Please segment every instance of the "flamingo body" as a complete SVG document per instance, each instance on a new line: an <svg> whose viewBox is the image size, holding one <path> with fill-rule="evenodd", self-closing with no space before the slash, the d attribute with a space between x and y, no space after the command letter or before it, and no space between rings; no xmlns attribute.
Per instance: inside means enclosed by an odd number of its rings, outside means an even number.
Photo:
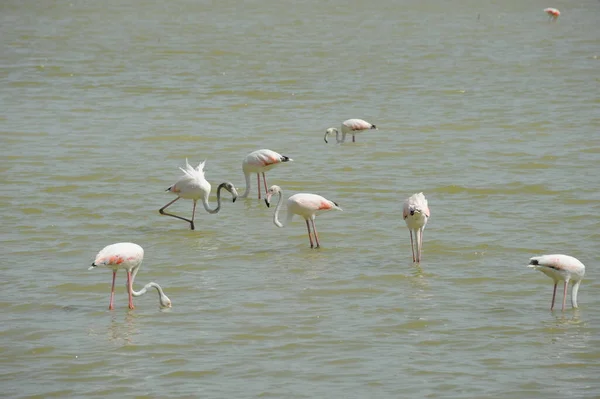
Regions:
<svg viewBox="0 0 600 399"><path fill-rule="evenodd" d="M97 255L89 270L98 267L105 267L113 270L113 275L109 308L110 310L114 309L114 288L117 271L121 269L127 271L127 288L129 296L129 308L134 309L132 298L134 296L140 296L147 292L148 288L156 288L159 294L159 302L161 307L171 307L171 301L164 293L161 287L157 284L153 282L147 284L143 289L138 292L133 290L133 282L143 260L144 255L144 251L142 247L137 244L126 242L109 245L102 249Z"/></svg>
<svg viewBox="0 0 600 399"><path fill-rule="evenodd" d="M413 255L413 262L421 262L421 256L423 236L423 231L427 223L430 216L430 211L428 206L428 202L422 192L421 193L417 193L406 199L403 205L403 218L410 232L411 248ZM413 231L415 235L415 239L413 242Z"/></svg>
<svg viewBox="0 0 600 399"><path fill-rule="evenodd" d="M377 126L361 119L349 119L341 123L341 131L342 137L340 141L339 136L339 132L337 128L327 128L324 139L327 144L327 138L329 134L336 133L336 142L341 143L345 142L346 135L351 133L352 137L352 141L355 142L355 135L361 132L366 130L373 129L377 130Z"/></svg>
<svg viewBox="0 0 600 399"><path fill-rule="evenodd" d="M253 172L257 174L257 181L258 199L261 200L261 195L260 176L262 175L266 195L267 187L265 173L281 163L290 162L294 160L269 149L261 149L252 152L245 157L242 163L242 167L246 183L246 190L239 198L247 198L251 189L250 180L250 176Z"/></svg>
<svg viewBox="0 0 600 399"><path fill-rule="evenodd" d="M207 212L213 214L219 212L221 207L221 196L220 192L224 188L232 194L233 202L236 201L238 194L232 183L228 182L221 183L217 190L217 207L213 209L210 208L208 200L211 190L211 184L205 179L204 166L206 161L202 162L195 168L190 165L186 158L186 167L179 169L185 173L176 183L170 186L167 190L177 195L176 199L168 203L159 210L160 214L174 217L189 222L191 230L195 229L194 221L197 201L201 200L204 207ZM192 218L189 219L165 212L165 209L181 198L193 200L193 207Z"/></svg>
<svg viewBox="0 0 600 399"><path fill-rule="evenodd" d="M577 259L571 256L560 254L552 254L550 255L543 255L530 258L529 267L540 271L549 277L554 280L554 286L551 307L550 309L553 310L555 299L557 285L559 281L563 281L564 285L562 309L564 311L566 304L566 299L569 281L572 281L573 285L571 299L573 308L578 308L577 295L580 284L585 274L585 265Z"/></svg>
<svg viewBox="0 0 600 399"><path fill-rule="evenodd" d="M555 20L560 16L560 12L558 9L554 8L548 8L544 9L544 12L548 14L550 20Z"/></svg>
<svg viewBox="0 0 600 399"><path fill-rule="evenodd" d="M319 249L320 245L318 235L315 225L315 219L317 214L332 210L342 210L336 203L316 194L304 193L295 194L289 197L287 201L287 219L285 225L279 221L278 216L282 202L282 189L278 186L274 185L269 188L265 200L266 205L270 207L270 201L273 195L280 194L273 219L275 225L279 227L283 227L288 224L292 219L294 215L298 215L305 219L311 248L315 247ZM311 232L311 224L312 226L313 234ZM313 244L313 235L315 242Z"/></svg>

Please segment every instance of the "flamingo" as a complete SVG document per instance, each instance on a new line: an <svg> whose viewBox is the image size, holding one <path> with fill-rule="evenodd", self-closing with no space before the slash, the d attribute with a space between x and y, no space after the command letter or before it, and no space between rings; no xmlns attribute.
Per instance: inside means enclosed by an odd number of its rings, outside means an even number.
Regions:
<svg viewBox="0 0 600 399"><path fill-rule="evenodd" d="M423 238L423 231L430 216L430 211L428 207L428 202L422 192L421 193L417 193L406 199L403 206L403 217L410 233L411 244L411 248L413 256L413 262L420 262ZM413 232L414 230L416 247L413 243Z"/></svg>
<svg viewBox="0 0 600 399"><path fill-rule="evenodd" d="M554 280L554 286L551 306L550 310L553 310L555 299L557 285L559 281L564 281L564 286L562 308L563 312L565 308L569 280L573 282L571 298L572 308L578 308L577 297L580 284L585 274L585 265L577 259L571 256L560 254L553 254L531 257L528 267L538 270Z"/></svg>
<svg viewBox="0 0 600 399"><path fill-rule="evenodd" d="M372 129L378 130L376 126L368 122L361 119L349 119L344 121L341 126L342 138L340 141L339 136L339 132L337 128L332 127L327 129L325 133L324 139L327 144L327 135L335 133L336 135L336 142L341 143L345 142L345 138L348 133L352 134L352 142L355 142L355 135L365 130Z"/></svg>
<svg viewBox="0 0 600 399"><path fill-rule="evenodd" d="M224 188L232 194L233 202L236 201L238 194L232 183L228 182L221 183L218 187L217 192L217 207L213 209L209 208L208 198L211 191L211 184L205 179L204 170L205 161L201 162L197 168L192 167L186 158L186 165L185 169L180 167L184 174L178 181L166 190L176 194L177 198L163 206L159 211L160 214L174 217L186 221L190 223L191 230L195 230L194 220L196 207L198 199L201 199L203 206L208 213L214 214L219 212L221 207L221 190ZM193 211L191 220L186 218L165 212L164 210L175 202L181 198L193 200Z"/></svg>
<svg viewBox="0 0 600 399"><path fill-rule="evenodd" d="M547 8L543 11L549 15L549 20L554 20L555 22L560 15L560 11L558 9L554 8Z"/></svg>
<svg viewBox="0 0 600 399"><path fill-rule="evenodd" d="M146 284L143 289L138 292L133 289L133 282L143 260L144 252L142 247L134 243L123 242L105 246L97 255L89 270L97 267L102 266L112 269L113 273L109 310L114 310L114 291L116 274L119 269L125 269L127 273L127 289L129 296L129 308L134 309L132 298L133 296L138 297L146 293L148 289L153 287L157 289L159 296L159 303L162 308L171 308L171 301L165 294L160 286L153 282Z"/></svg>
<svg viewBox="0 0 600 399"><path fill-rule="evenodd" d="M319 195L306 193L298 193L289 197L287 201L287 216L286 225L288 225L294 215L299 215L305 219L308 231L308 235L311 248L315 247L311 234L310 224L312 223L312 227L316 244L316 248L320 247L318 236L314 221L317 214L335 209L342 211L338 204ZM265 202L269 208L272 195L279 194L278 202L275 211L273 221L276 226L281 228L286 227L279 221L278 216L282 203L282 189L278 186L273 184L269 189L266 195Z"/></svg>
<svg viewBox="0 0 600 399"><path fill-rule="evenodd" d="M260 174L262 174L265 191L266 195L267 188L267 184L265 176L265 173L280 163L289 162L294 160L269 149L261 149L250 153L246 156L242 164L242 167L246 182L246 189L244 193L240 198L247 198L251 190L250 183L250 174L256 172L257 176L258 199L261 200Z"/></svg>

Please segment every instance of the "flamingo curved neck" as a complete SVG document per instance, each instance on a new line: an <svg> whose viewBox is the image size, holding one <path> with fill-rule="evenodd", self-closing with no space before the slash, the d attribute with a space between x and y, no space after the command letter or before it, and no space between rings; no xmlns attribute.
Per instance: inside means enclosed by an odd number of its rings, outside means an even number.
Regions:
<svg viewBox="0 0 600 399"><path fill-rule="evenodd" d="M210 207L208 200L209 193L205 193L202 199L202 203L205 210L209 213L214 214L219 212L221 207L221 190L223 186L221 185L220 185L217 190L217 204L216 208L212 209Z"/></svg>
<svg viewBox="0 0 600 399"><path fill-rule="evenodd" d="M575 308L577 308L578 307L577 300L578 291L581 280L579 280L573 284L571 296L572 307Z"/></svg>
<svg viewBox="0 0 600 399"><path fill-rule="evenodd" d="M246 173L244 170L245 180L246 185L245 192L239 197L242 198L247 198L250 193L250 173Z"/></svg>
<svg viewBox="0 0 600 399"><path fill-rule="evenodd" d="M159 302L163 308L169 306L170 301L162 289L157 283L151 282L147 284L139 291L135 291L132 286L132 296L137 297L144 295L151 288L156 288L157 291L159 296Z"/></svg>
<svg viewBox="0 0 600 399"><path fill-rule="evenodd" d="M285 227L279 220L278 216L279 216L280 209L282 204L282 195L281 191L277 194L279 194L278 202L276 207L273 219L274 224L278 227L282 228Z"/></svg>

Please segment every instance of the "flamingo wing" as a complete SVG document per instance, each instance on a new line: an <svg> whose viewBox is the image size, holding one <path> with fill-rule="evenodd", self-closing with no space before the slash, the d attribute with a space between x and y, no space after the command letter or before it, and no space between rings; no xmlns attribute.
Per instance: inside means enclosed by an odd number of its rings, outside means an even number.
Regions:
<svg viewBox="0 0 600 399"><path fill-rule="evenodd" d="M344 120L343 125L353 131L370 129L373 125L370 123L361 119L349 119L345 121Z"/></svg>

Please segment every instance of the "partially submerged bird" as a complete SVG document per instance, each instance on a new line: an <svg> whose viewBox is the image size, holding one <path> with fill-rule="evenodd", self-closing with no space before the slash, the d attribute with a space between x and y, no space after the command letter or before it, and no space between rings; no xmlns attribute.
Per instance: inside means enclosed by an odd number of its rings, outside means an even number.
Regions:
<svg viewBox="0 0 600 399"><path fill-rule="evenodd" d="M228 182L224 182L219 185L217 191L217 207L213 209L210 208L208 200L211 190L211 184L205 179L204 170L205 161L200 163L197 168L192 167L186 158L186 165L185 169L180 167L184 174L178 181L166 190L176 194L177 198L163 206L159 211L160 214L174 217L189 222L191 230L195 229L194 221L197 202L200 198L205 209L209 213L214 214L219 212L221 208L221 191L223 188L231 193L233 202L236 201L238 194L232 183ZM175 202L181 198L193 200L193 210L191 219L186 218L165 212L164 210Z"/></svg>
<svg viewBox="0 0 600 399"><path fill-rule="evenodd" d="M571 296L572 308L578 308L577 297L580 284L585 274L585 265L577 259L571 256L560 254L552 254L533 257L530 260L528 267L538 270L554 280L553 296L550 310L553 310L555 299L557 285L559 281L564 281L564 286L562 308L563 312L566 304L566 299L569 281L572 281L573 285Z"/></svg>
<svg viewBox="0 0 600 399"><path fill-rule="evenodd" d="M403 205L403 218L410 232L411 248L413 256L413 262L420 262L423 240L423 231L427 223L430 216L430 212L427 200L422 192L413 195L406 199ZM413 243L413 231L415 234L415 239Z"/></svg>
<svg viewBox="0 0 600 399"><path fill-rule="evenodd" d="M133 290L133 283L143 260L144 252L143 248L137 244L126 242L109 245L102 249L97 255L89 270L98 267L105 267L113 270L113 274L109 306L109 310L114 310L114 289L117 270L124 269L127 273L127 290L129 297L129 308L134 309L132 297L137 297L146 293L148 289L153 288L157 289L159 296L159 303L162 308L169 308L172 306L171 301L157 283L151 282L145 285L143 289L139 291Z"/></svg>
<svg viewBox="0 0 600 399"><path fill-rule="evenodd" d="M272 185L268 191L265 200L267 207L270 207L270 200L273 195L279 194L278 200L273 219L274 224L278 227L282 228L289 224L295 214L304 218L306 223L310 245L311 248L315 247L318 248L320 247L317 231L315 225L315 216L323 212L333 210L342 210L338 204L319 195L307 193L300 193L290 196L287 201L287 216L285 225L280 222L278 217L282 202L282 190L278 185ZM311 232L311 223L314 236L314 244Z"/></svg>
<svg viewBox="0 0 600 399"><path fill-rule="evenodd" d="M258 199L261 200L261 194L260 175L262 174L265 192L265 196L268 190L265 173L280 163L284 163L294 161L290 158L268 149L262 149L251 152L243 159L242 167L246 183L246 188L244 193L239 198L247 198L251 189L250 178L250 174L256 173L257 177L257 181Z"/></svg>
<svg viewBox="0 0 600 399"><path fill-rule="evenodd" d="M327 129L325 133L324 140L328 144L327 138L329 134L335 133L336 137L336 142L341 143L345 142L345 137L349 132L352 136L352 142L355 142L355 135L365 130L373 129L377 130L377 126L361 119L348 119L342 123L341 128L341 132L342 136L340 141L339 132L337 128L332 127Z"/></svg>

